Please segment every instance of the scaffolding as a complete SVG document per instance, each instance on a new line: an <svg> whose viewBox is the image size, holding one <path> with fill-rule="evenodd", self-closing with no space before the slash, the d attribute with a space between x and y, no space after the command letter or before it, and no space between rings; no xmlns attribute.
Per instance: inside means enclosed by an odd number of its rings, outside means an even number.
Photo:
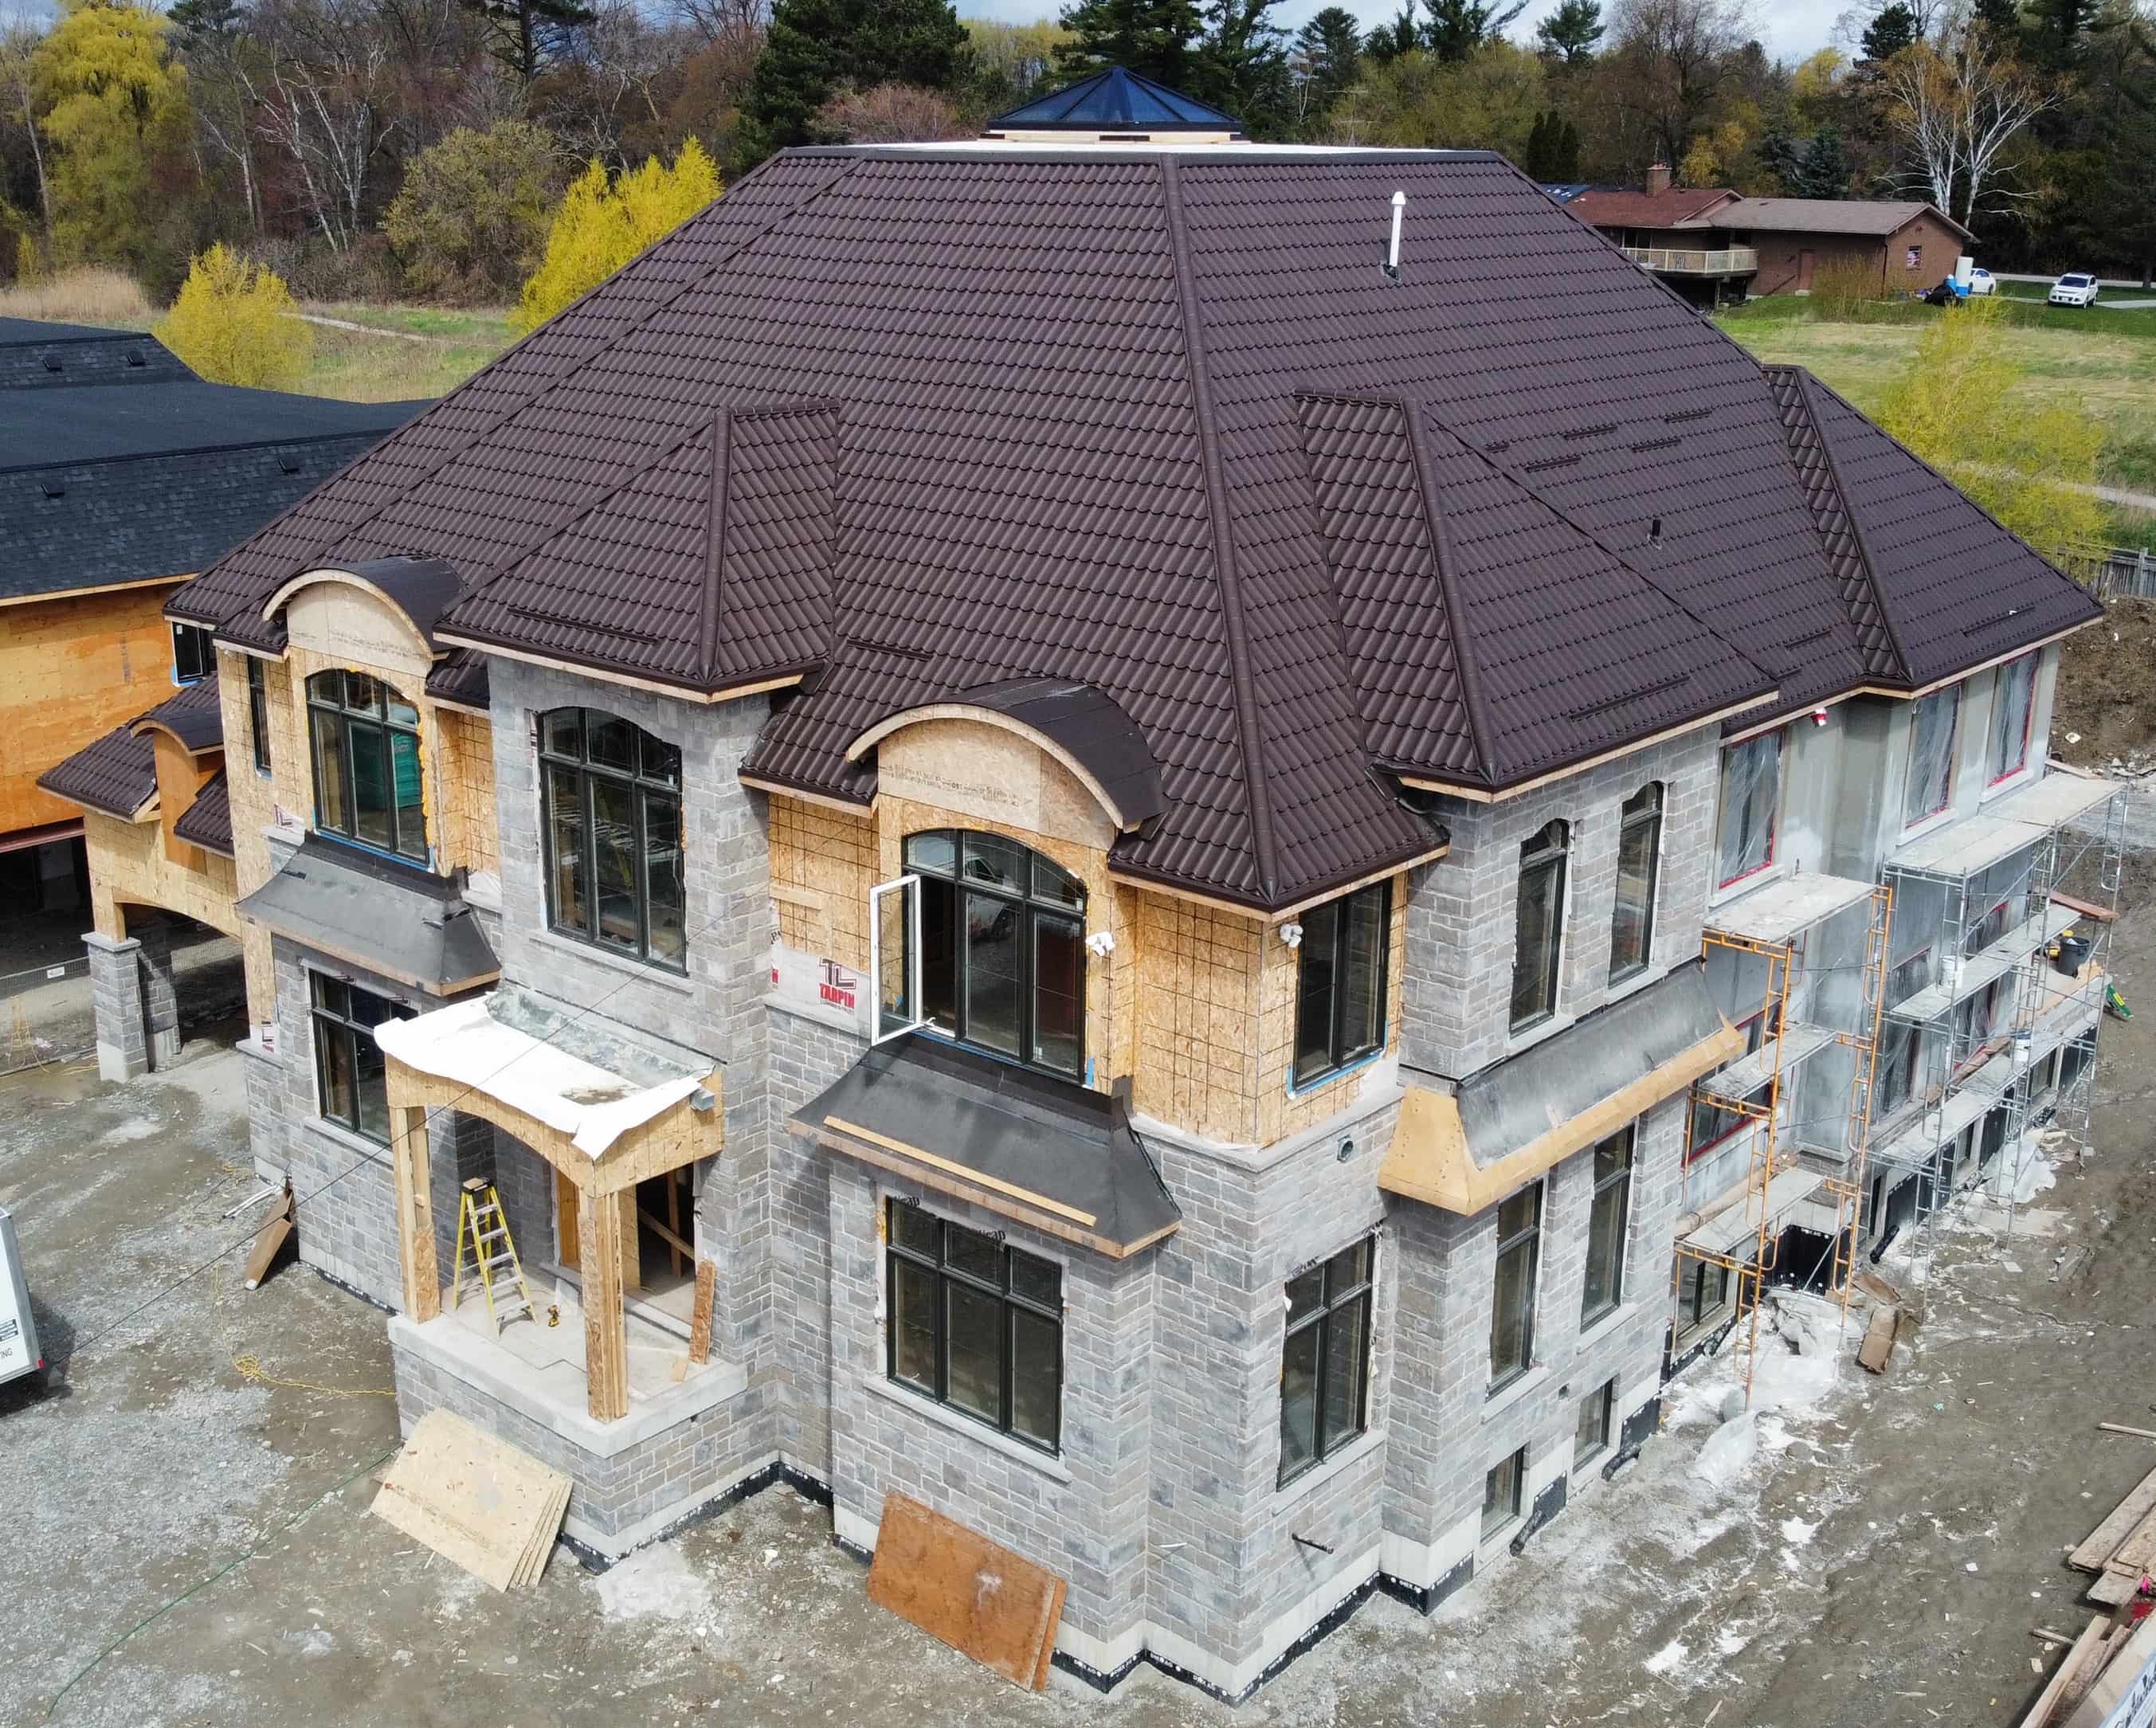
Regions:
<svg viewBox="0 0 2156 1728"><path fill-rule="evenodd" d="M2108 935L2116 909L2125 837L2123 787L2055 772L1975 816L1907 847L1883 869L1907 918L1928 897L1939 902L1927 980L1885 1008L1885 1020L1916 1044L1910 1098L1873 1161L1913 1182L1912 1250L1920 1278L1936 1220L1964 1180L1979 1180L1990 1161L1993 1197L2005 1207L2007 1235L2013 1234L2028 1157L2024 1141L2048 1119L2072 1139L2077 1156L2087 1152L2097 1032L2107 981ZM2063 885L2090 874L2092 899L2069 895ZM2052 1086L2038 1084L2047 1064L2062 1078ZM1960 1153L1966 1137L1975 1153L1965 1167ZM2003 885L1993 879L2001 869L2013 872Z"/></svg>
<svg viewBox="0 0 2156 1728"><path fill-rule="evenodd" d="M1761 1298L1778 1263L1783 1228L1800 1206L1825 1193L1834 1213L1829 1286L1846 1320L1872 1115L1872 1096L1891 928L1892 890L1828 876L1792 878L1749 897L1702 936L1702 956L1759 962L1763 969L1759 1048L1694 1084L1692 1103L1748 1120L1752 1133L1743 1202L1707 1219L1677 1243L1680 1280L1686 1259L1720 1266L1729 1277L1748 1404L1757 1362ZM1856 1004L1845 1027L1789 1018L1793 998L1816 1010L1815 992L1804 990L1810 942L1821 927L1860 908L1866 910L1866 931ZM1784 1107L1804 1064L1824 1050L1838 1047L1851 1052L1851 1078L1840 1149L1807 1145L1801 1120L1790 1120ZM1687 1128L1687 1164L1694 1151ZM1841 969L1830 959L1821 970Z"/></svg>

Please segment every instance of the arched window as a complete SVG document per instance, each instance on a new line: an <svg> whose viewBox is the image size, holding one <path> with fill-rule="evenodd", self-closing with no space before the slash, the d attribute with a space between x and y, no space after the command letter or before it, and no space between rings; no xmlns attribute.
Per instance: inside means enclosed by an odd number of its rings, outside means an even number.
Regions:
<svg viewBox="0 0 2156 1728"><path fill-rule="evenodd" d="M921 881L921 1017L934 1031L1063 1075L1082 1076L1084 1065L1085 891L1083 882L1045 858L1000 835L968 831L935 830L910 835L904 843L905 869Z"/></svg>
<svg viewBox="0 0 2156 1728"><path fill-rule="evenodd" d="M417 709L382 681L364 674L339 670L318 674L306 682L317 829L424 864L429 858L424 817L424 783Z"/></svg>
<svg viewBox="0 0 2156 1728"><path fill-rule="evenodd" d="M671 969L685 970L685 897L680 750L602 710L573 707L551 710L540 718L540 768L548 918L554 931Z"/></svg>
<svg viewBox="0 0 2156 1728"><path fill-rule="evenodd" d="M1662 810L1662 788L1658 782L1649 782L1625 802L1620 811L1616 886L1609 964L1609 982L1616 982L1645 971L1650 959Z"/></svg>

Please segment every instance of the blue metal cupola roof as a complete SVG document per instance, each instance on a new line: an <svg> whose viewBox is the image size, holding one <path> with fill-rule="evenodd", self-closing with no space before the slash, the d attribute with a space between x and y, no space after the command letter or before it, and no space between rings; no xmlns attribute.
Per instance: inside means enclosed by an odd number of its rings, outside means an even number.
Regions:
<svg viewBox="0 0 2156 1728"><path fill-rule="evenodd" d="M1239 138L1244 134L1240 121L1235 117L1121 67L1114 66L994 117L985 128L990 137L1009 132L1135 133L1226 133Z"/></svg>

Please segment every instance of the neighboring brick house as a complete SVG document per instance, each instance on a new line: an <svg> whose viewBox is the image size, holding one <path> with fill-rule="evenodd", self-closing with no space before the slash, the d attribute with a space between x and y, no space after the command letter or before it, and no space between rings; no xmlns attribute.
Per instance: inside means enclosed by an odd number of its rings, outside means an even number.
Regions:
<svg viewBox="0 0 2156 1728"><path fill-rule="evenodd" d="M1761 295L1810 291L1818 274L1841 267L1861 272L1867 285L1883 296L1929 289L1953 274L1957 260L1975 245L1973 233L1933 207L1924 203L1767 197L1739 199L1717 208L1712 221L1732 244L1750 248L1758 256L1750 292Z"/></svg>
<svg viewBox="0 0 2156 1728"><path fill-rule="evenodd" d="M1739 194L1729 188L1674 187L1668 168L1658 163L1649 170L1645 190L1593 187L1565 201L1567 210L1601 233L1634 261L1653 273L1686 300L1709 305L1744 296L1757 264L1756 257L1717 229L1717 213L1739 201Z"/></svg>
<svg viewBox="0 0 2156 1728"><path fill-rule="evenodd" d="M1702 935L1823 879L1842 910L1871 892L1882 798L1933 837L1978 812L1930 806L1942 688L2023 724L1996 792L2040 791L2056 641L2097 615L2084 593L1803 374L1768 374L1490 153L1280 147L1084 128L1029 113L1016 141L788 151L174 597L170 615L214 634L231 756L261 753L225 782L258 1026L244 1049L257 1167L295 1185L303 1259L388 1306L402 1420L450 1407L570 1474L569 1536L611 1556L780 1472L830 1498L837 1539L869 1550L894 1490L984 1531L1068 1582L1057 1660L1105 1686L1144 1659L1238 1698L1378 1587L1426 1610L1604 1486L1656 1429L1679 1238L1727 1218L1734 1138L1700 1139L1697 1082L1746 1058L1742 973L1702 963ZM461 1181L490 1177L557 1326L487 1324L444 1300ZM1680 1276L1686 1348L1732 1304ZM699 1281L710 1289L709 1351L691 1360Z"/></svg>
<svg viewBox="0 0 2156 1728"><path fill-rule="evenodd" d="M207 383L147 334L0 318L0 905L13 914L77 907L86 861L72 803L38 782L48 770L213 668L206 638L175 634L161 608L177 585L349 462L416 411L415 403L357 403Z"/></svg>

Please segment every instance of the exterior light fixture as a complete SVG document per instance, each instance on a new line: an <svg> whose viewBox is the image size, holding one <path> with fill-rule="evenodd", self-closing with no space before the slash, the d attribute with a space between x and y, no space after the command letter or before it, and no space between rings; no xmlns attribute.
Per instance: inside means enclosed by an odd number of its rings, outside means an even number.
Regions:
<svg viewBox="0 0 2156 1728"><path fill-rule="evenodd" d="M1116 945L1111 931L1104 930L1090 934L1086 939L1086 947L1096 957L1104 959L1114 952Z"/></svg>
<svg viewBox="0 0 2156 1728"><path fill-rule="evenodd" d="M1291 921L1281 926L1279 933L1281 941L1291 951L1298 950L1304 933L1301 923Z"/></svg>

